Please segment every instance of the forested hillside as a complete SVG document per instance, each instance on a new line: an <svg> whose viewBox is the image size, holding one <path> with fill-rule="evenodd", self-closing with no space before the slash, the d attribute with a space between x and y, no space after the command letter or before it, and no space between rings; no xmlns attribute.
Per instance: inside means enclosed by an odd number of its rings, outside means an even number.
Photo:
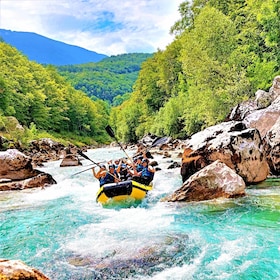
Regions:
<svg viewBox="0 0 280 280"><path fill-rule="evenodd" d="M40 131L48 132L49 135L56 133L69 139L73 139L78 136L79 141L86 141L88 144L94 141L105 141L109 138L104 129L108 120L109 110L107 104L100 100L92 101L86 94L81 91L76 90L62 77L58 74L56 69L52 66L44 67L41 65L30 61L17 50L4 42L0 42L0 65L1 69L0 76L0 131L3 133L9 133L9 124L6 116L13 116L26 128L25 132L32 131L33 135ZM19 134L14 136L19 138ZM36 138L36 135L31 136Z"/></svg>
<svg viewBox="0 0 280 280"><path fill-rule="evenodd" d="M105 100L114 106L119 105L125 100L129 98L138 75L143 61L152 56L151 54L137 53L130 54L126 54L108 57L99 62L76 65L62 66L58 68L59 73L63 76L77 89L81 90L91 97Z"/></svg>
<svg viewBox="0 0 280 280"><path fill-rule="evenodd" d="M171 27L171 32L177 35L175 40L164 50L156 53L143 64L134 88L131 98L112 110L111 117L111 123L117 132L118 137L126 141L135 141L146 133L150 132L159 135L169 135L175 137L186 137L206 127L224 120L231 108L240 102L253 96L258 89L267 90L271 85L273 78L280 73L280 2L276 0L229 0L225 1L213 0L183 1L179 8L182 18Z"/></svg>

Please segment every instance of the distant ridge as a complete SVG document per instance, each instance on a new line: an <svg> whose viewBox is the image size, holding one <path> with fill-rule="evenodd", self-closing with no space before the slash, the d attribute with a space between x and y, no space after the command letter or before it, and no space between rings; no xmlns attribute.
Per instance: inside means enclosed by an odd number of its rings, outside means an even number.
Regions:
<svg viewBox="0 0 280 280"><path fill-rule="evenodd" d="M29 32L22 32L0 29L0 37L7 43L11 45L19 50L31 60L43 64L51 64L57 66L79 64L91 62L98 62L107 57L106 55L97 53L77 46L71 45L58 41L51 39L35 33Z"/></svg>

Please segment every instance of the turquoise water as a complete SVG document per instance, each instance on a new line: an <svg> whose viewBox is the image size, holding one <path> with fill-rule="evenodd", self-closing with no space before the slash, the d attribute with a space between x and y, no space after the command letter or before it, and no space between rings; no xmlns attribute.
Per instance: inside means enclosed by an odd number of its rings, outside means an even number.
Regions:
<svg viewBox="0 0 280 280"><path fill-rule="evenodd" d="M58 184L47 188L0 193L0 258L19 259L41 271L51 279L223 279L280 279L280 180L269 180L257 186L252 186L247 189L247 194L244 198L225 200L217 200L195 203L172 203L160 202L161 198L177 189L182 184L178 169L168 170L169 160L157 158L162 169L155 174L154 188L141 204L130 207L118 207L104 208L95 202L95 195L99 187L90 170L72 177L71 174L87 168L90 162L83 160L83 167L59 167L60 161L49 163L41 169L53 175ZM124 156L120 149L96 149L86 154L96 161Z"/></svg>

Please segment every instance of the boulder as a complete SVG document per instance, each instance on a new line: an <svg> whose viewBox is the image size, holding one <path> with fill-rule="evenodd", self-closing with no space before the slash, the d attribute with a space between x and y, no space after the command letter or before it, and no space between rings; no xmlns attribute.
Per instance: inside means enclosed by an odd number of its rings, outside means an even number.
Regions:
<svg viewBox="0 0 280 280"><path fill-rule="evenodd" d="M20 180L30 178L37 175L38 171L34 170L31 163L32 159L24 154L20 152L16 149L9 149L5 151L0 151L0 179Z"/></svg>
<svg viewBox="0 0 280 280"><path fill-rule="evenodd" d="M31 157L33 162L35 166L40 165L44 162L55 160L59 160L63 156L66 154L65 147L64 145L49 138L43 138L39 140L35 140L30 143L28 150L24 150L23 152Z"/></svg>
<svg viewBox="0 0 280 280"><path fill-rule="evenodd" d="M254 128L258 129L263 139L266 134L276 122L280 115L280 75L274 78L272 86L269 90L269 93L262 90L258 90L255 94L255 99L246 101L237 105L231 112L227 120L243 121L246 124L247 128Z"/></svg>
<svg viewBox="0 0 280 280"><path fill-rule="evenodd" d="M144 137L137 142L143 146L143 147L147 147L151 146L154 141L158 138L156 135L148 134L144 136L142 136Z"/></svg>
<svg viewBox="0 0 280 280"><path fill-rule="evenodd" d="M6 148L4 146L10 141L8 139L0 135L0 151L6 150Z"/></svg>
<svg viewBox="0 0 280 280"><path fill-rule="evenodd" d="M183 201L187 202L194 201L200 201L213 199L218 198L230 198L237 197L245 195L245 183L241 176L237 175L234 170L230 168L225 164L218 160L217 160L199 171L191 176L183 185L180 189L176 190L173 194L162 200L172 202L179 201Z"/></svg>
<svg viewBox="0 0 280 280"><path fill-rule="evenodd" d="M172 138L170 137L160 137L153 135L148 134L138 141L137 146L137 150L135 156L142 154L148 154L150 149L154 148L158 146L160 150L166 150L166 149L170 150L171 148L170 143L172 142Z"/></svg>
<svg viewBox="0 0 280 280"><path fill-rule="evenodd" d="M280 75L274 78L272 86L269 90L269 93L262 90L258 90L255 95L255 100L250 100L237 105L232 111L227 120L238 120L243 121L247 128L254 128L258 130L264 142L264 152L267 157L268 165L269 163L270 173L273 175L280 175L279 156L279 147L280 143L278 133L279 129L280 107Z"/></svg>
<svg viewBox="0 0 280 280"><path fill-rule="evenodd" d="M270 168L271 174L279 176L280 174L280 116L276 122L266 134L265 138L264 139L264 149L266 153L266 157Z"/></svg>
<svg viewBox="0 0 280 280"><path fill-rule="evenodd" d="M270 93L263 90L258 90L255 94L255 100L257 107L257 109L260 109L268 107L273 101L273 95L270 94Z"/></svg>
<svg viewBox="0 0 280 280"><path fill-rule="evenodd" d="M174 162L170 164L167 168L167 169L171 169L180 168L181 166L181 164L177 162Z"/></svg>
<svg viewBox="0 0 280 280"><path fill-rule="evenodd" d="M257 110L249 114L245 117L243 121L248 128L254 128L258 129L260 133L262 138L264 138L266 134L272 127L276 122L280 116L280 96L272 102L271 105L263 109Z"/></svg>
<svg viewBox="0 0 280 280"><path fill-rule="evenodd" d="M181 173L182 181L184 182L192 175L199 170L205 166L206 166L206 163L204 161L204 157L201 156L197 154L190 148L186 148L183 153L182 156L182 160Z"/></svg>
<svg viewBox="0 0 280 280"><path fill-rule="evenodd" d="M280 76L276 76L273 81L272 87L270 88L269 92L272 96L274 100L278 97L280 96Z"/></svg>
<svg viewBox="0 0 280 280"><path fill-rule="evenodd" d="M56 184L56 182L50 174L44 173L42 172L37 175L31 178L23 180L15 181L2 181L0 184L0 191L4 191L19 190L31 188L44 188L49 185Z"/></svg>
<svg viewBox="0 0 280 280"><path fill-rule="evenodd" d="M2 129L3 131L8 132L8 133L12 131L16 131L18 133L23 133L25 129L24 128L14 116L6 116L4 122L4 127Z"/></svg>
<svg viewBox="0 0 280 280"><path fill-rule="evenodd" d="M159 146L159 150L170 150L171 149L170 146L166 143L164 143Z"/></svg>
<svg viewBox="0 0 280 280"><path fill-rule="evenodd" d="M218 159L234 170L243 178L246 184L251 184L260 182L266 179L269 173L269 168L263 151L262 140L257 129L246 129L246 126L241 122L230 121L215 125L193 135L190 139L186 140L186 146L192 151L189 157L193 158L195 164L192 167L192 173L196 172L205 166L210 164ZM184 166L182 165L181 173L183 178L182 170Z"/></svg>
<svg viewBox="0 0 280 280"><path fill-rule="evenodd" d="M248 100L241 103L234 107L227 118L226 121L240 121L244 120L244 118L256 110L257 110L257 102L252 100Z"/></svg>
<svg viewBox="0 0 280 280"><path fill-rule="evenodd" d="M22 153L15 149L10 149L0 153L0 191L13 190L25 189L26 188L45 187L47 185L56 184L55 180L48 174L32 168L31 158Z"/></svg>
<svg viewBox="0 0 280 280"><path fill-rule="evenodd" d="M77 166L82 165L82 164L79 159L77 155L71 154L67 154L62 161L60 165L60 167L73 166Z"/></svg>
<svg viewBox="0 0 280 280"><path fill-rule="evenodd" d="M3 259L1 260L0 261L0 279L7 280L16 280L14 279L23 280L49 280L49 278L47 277L42 273L36 269L30 267L26 265L26 264L19 260L7 260Z"/></svg>

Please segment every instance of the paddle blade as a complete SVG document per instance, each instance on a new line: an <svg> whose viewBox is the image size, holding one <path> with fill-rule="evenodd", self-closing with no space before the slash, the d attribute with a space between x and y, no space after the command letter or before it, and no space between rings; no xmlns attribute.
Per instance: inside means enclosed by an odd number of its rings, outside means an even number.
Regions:
<svg viewBox="0 0 280 280"><path fill-rule="evenodd" d="M110 137L115 138L115 135L113 130L110 125L107 125L105 128L106 132L108 133Z"/></svg>
<svg viewBox="0 0 280 280"><path fill-rule="evenodd" d="M153 159L153 157L149 151L146 152L146 157L150 159Z"/></svg>
<svg viewBox="0 0 280 280"><path fill-rule="evenodd" d="M77 153L86 159L92 161L89 157L82 152L83 151L78 150Z"/></svg>

